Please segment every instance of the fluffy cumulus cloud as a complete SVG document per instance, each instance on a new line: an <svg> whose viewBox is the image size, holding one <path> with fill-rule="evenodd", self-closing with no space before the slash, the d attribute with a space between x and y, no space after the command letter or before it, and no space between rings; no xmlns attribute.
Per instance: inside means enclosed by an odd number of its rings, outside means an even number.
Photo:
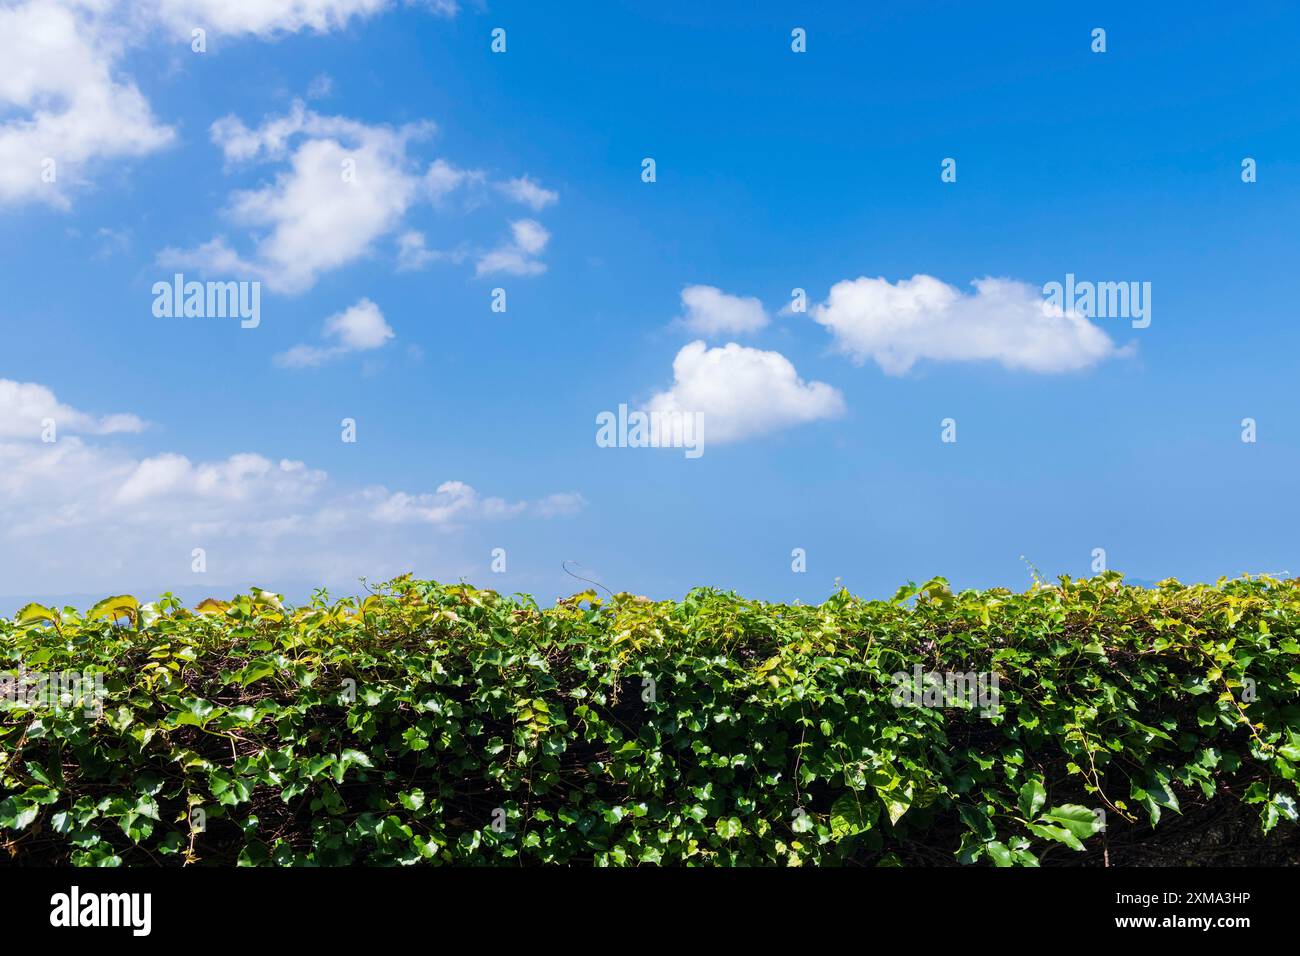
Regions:
<svg viewBox="0 0 1300 956"><path fill-rule="evenodd" d="M409 143L432 132L432 124L422 123L395 128L317 114L298 102L286 116L270 118L253 129L232 115L216 121L211 128L212 138L232 164L266 161L283 164L271 183L256 189L234 192L227 212L234 222L257 233L250 254L237 252L220 236L191 250L168 248L159 255L160 264L175 268L196 268L209 273L251 275L282 292L297 293L312 287L321 274L357 260L368 253L378 239L395 231L409 208L419 199L438 199L464 182L467 174L440 160L423 169L406 154Z"/></svg>
<svg viewBox="0 0 1300 956"><path fill-rule="evenodd" d="M845 405L840 392L824 382L803 382L792 363L778 352L760 350L733 343L709 349L704 341L695 341L682 348L673 361L674 382L671 388L652 397L647 407L650 412L702 413L705 439L712 444L735 441L809 422L836 417L844 412Z"/></svg>
<svg viewBox="0 0 1300 956"><path fill-rule="evenodd" d="M681 296L684 313L679 321L693 333L708 337L745 334L755 332L766 326L769 320L761 302L756 298L730 295L715 287L704 285L692 285L683 289Z"/></svg>
<svg viewBox="0 0 1300 956"><path fill-rule="evenodd" d="M124 65L129 50L167 35L188 40L193 29L202 27L209 36L253 37L268 40L299 31L328 32L396 6L396 0L25 0L0 6L0 181L0 206L37 201L67 208L72 190L87 184L91 173L106 161L143 156L167 147L176 138L172 126L159 120ZM456 0L405 0L405 5L450 17L458 11Z"/></svg>
<svg viewBox="0 0 1300 956"><path fill-rule="evenodd" d="M406 523L415 522L438 525L472 514L495 517L506 517L522 513L529 505L525 502L511 502L495 497L483 498L474 488L460 481L449 481L441 484L433 493L413 494L402 492L390 492L381 488L368 489L365 493L374 504L373 513L377 520L392 523Z"/></svg>
<svg viewBox="0 0 1300 956"><path fill-rule="evenodd" d="M51 390L39 384L0 379L0 438L38 440L51 433L48 426L53 425L52 433L57 441L59 433L73 433L103 435L144 431L145 423L135 415L122 413L99 416L93 415L59 402Z"/></svg>
<svg viewBox="0 0 1300 956"><path fill-rule="evenodd" d="M308 500L317 485L325 479L324 472L307 469L302 462L284 459L275 463L258 454L240 453L221 461L195 464L184 455L165 453L138 461L117 489L113 501L117 504L135 505L164 502L169 505L189 501L191 506L199 502L211 506L212 518L218 518L223 505L234 502L248 502L259 499L299 502Z"/></svg>
<svg viewBox="0 0 1300 956"><path fill-rule="evenodd" d="M545 271L546 267L537 257L543 252L550 239L550 233L539 223L531 219L522 219L510 223L510 238L495 248L481 255L476 264L476 274L480 276L501 273L518 276L535 276Z"/></svg>
<svg viewBox="0 0 1300 956"><path fill-rule="evenodd" d="M114 23L118 4L93 0L32 0L0 7L0 205L42 201L66 209L71 191L84 183L91 169L101 161L142 156L165 147L175 139L172 128L156 118L148 102L130 77L123 75L121 63L130 33Z"/></svg>
<svg viewBox="0 0 1300 956"><path fill-rule="evenodd" d="M275 357L275 364L289 368L314 367L353 352L374 350L383 346L396 335L377 305L366 297L349 308L328 318L324 325L323 336L330 344L322 346L298 345Z"/></svg>
<svg viewBox="0 0 1300 956"><path fill-rule="evenodd" d="M902 375L920 361L993 361L1011 369L1053 374L1084 369L1122 353L1105 331L1084 317L1049 305L1037 287L1009 279L986 278L973 281L974 293L966 293L931 276L919 275L892 283L883 278L859 278L834 284L826 301L811 308L812 318L830 331L839 350L859 363L874 360L886 374Z"/></svg>
<svg viewBox="0 0 1300 956"><path fill-rule="evenodd" d="M430 492L407 492L377 485L342 489L325 473L302 462L245 451L205 462L174 451L137 456L122 446L121 434L142 427L133 415L97 415L69 407L43 385L0 380L0 575L9 593L122 587L127 580L173 587L202 583L191 577L192 550L204 548L212 581L243 586L270 578L354 583L358 574L377 576L410 570L412 560L438 554L429 530L460 533L480 523L529 516L541 519L573 514L584 504L580 495L566 491L517 502L485 494L460 481L446 481ZM53 415L60 423L56 441L43 441L39 420Z"/></svg>
<svg viewBox="0 0 1300 956"><path fill-rule="evenodd" d="M296 294L311 288L322 274L356 261L371 252L380 238L393 236L398 251L397 266L400 271L420 269L436 260L459 262L466 254L428 249L424 234L404 226L406 214L420 201L436 206L458 191L487 186L487 178L481 171L460 168L440 157L424 167L407 153L409 145L432 134L433 123L415 123L396 128L341 117L320 115L297 101L286 115L269 117L253 128L231 115L214 122L210 135L232 166L263 162L280 164L273 182L259 188L233 192L226 213L235 224L253 230L252 250L239 252L221 235L190 249L166 248L157 259L167 268L195 268L209 274L252 276L283 293ZM523 276L541 274L546 266L538 259L550 235L536 220L512 221L510 240L479 255L478 275L500 272ZM522 201L555 195L528 180Z"/></svg>
<svg viewBox="0 0 1300 956"><path fill-rule="evenodd" d="M397 5L394 0L115 0L27 0L0 7L0 208L36 201L67 209L74 194L111 160L147 156L175 141L175 129L158 118L125 67L128 52L147 43L188 41L192 30L200 27L211 37L274 39L291 33L336 31ZM436 206L459 190L480 198L492 190L537 212L558 201L558 194L525 175L492 183L483 171L463 169L441 158L425 166L408 155L408 145L433 133L432 123L413 123L398 128L318 114L297 101L289 112L250 127L233 115L215 121L209 132L231 168L274 163L272 178L256 188L232 192L224 211L235 229L253 234L248 244L233 244L222 233L185 248L167 247L157 256L160 266L261 280L272 290L294 295L312 287L321 275L367 256L381 237L397 236L398 270L420 269L435 261L460 262L472 253L429 250L421 234L403 226L406 213L421 200ZM480 274L538 275L546 269L538 258L550 235L532 219L511 224L512 238L498 247L477 253ZM456 0L405 0L405 5L450 17L458 11ZM330 85L313 81L311 92L320 96Z"/></svg>

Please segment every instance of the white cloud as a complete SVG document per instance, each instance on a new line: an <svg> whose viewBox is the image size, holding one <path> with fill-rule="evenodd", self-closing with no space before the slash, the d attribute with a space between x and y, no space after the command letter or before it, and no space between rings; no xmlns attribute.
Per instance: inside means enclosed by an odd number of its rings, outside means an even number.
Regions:
<svg viewBox="0 0 1300 956"><path fill-rule="evenodd" d="M221 502L247 502L254 498L268 497L282 501L305 502L325 479L325 472L306 469L302 462L283 460L276 464L258 454L241 453L219 462L194 464L184 455L167 453L141 460L117 490L115 502L128 504L185 498Z"/></svg>
<svg viewBox="0 0 1300 956"><path fill-rule="evenodd" d="M0 378L0 438L24 438L35 441L41 439L46 420L54 421L56 437L64 433L102 435L139 432L145 430L146 424L133 414L118 414L96 416L60 403L50 389L35 383L24 383Z"/></svg>
<svg viewBox="0 0 1300 956"><path fill-rule="evenodd" d="M527 176L523 176L496 184L496 188L515 201L529 206L535 211L539 211L558 201L559 196L558 192L544 188Z"/></svg>
<svg viewBox="0 0 1300 956"><path fill-rule="evenodd" d="M420 7L442 16L452 17L459 12L459 3L455 0L406 0L408 6Z"/></svg>
<svg viewBox="0 0 1300 956"><path fill-rule="evenodd" d="M556 493L547 496L535 503L533 511L538 515L545 518L574 515L586 507L587 501L580 493Z"/></svg>
<svg viewBox="0 0 1300 956"><path fill-rule="evenodd" d="M768 324L768 317L759 299L751 297L741 297L728 294L713 286L693 285L682 289L681 300L686 312L679 321L691 332L708 337L751 333L761 329Z"/></svg>
<svg viewBox="0 0 1300 956"><path fill-rule="evenodd" d="M164 249L158 258L161 265L177 268L195 267L211 273L235 271L259 277L274 289L289 293L302 292L314 285L320 275L364 257L377 239L395 230L410 206L430 189L424 175L406 155L408 143L431 132L431 124L414 124L397 129L313 113L298 102L288 116L268 119L262 126L251 129L231 115L212 125L212 137L232 162L288 159L270 186L233 193L228 214L241 225L259 228L252 256L240 255L220 236L192 250ZM438 169L439 188L446 184L447 170Z"/></svg>
<svg viewBox="0 0 1300 956"><path fill-rule="evenodd" d="M389 0L34 0L0 6L0 115L8 114L0 124L0 205L39 201L67 209L73 189L87 185L87 172L108 160L144 156L162 149L174 140L174 129L158 120L133 79L122 72L129 48L159 41L160 30L188 41L193 28L202 27L211 36L250 36L268 39L305 30L321 33L337 30L394 6ZM406 0L406 4L449 17L458 11L456 0ZM54 160L53 181L48 181L47 160Z"/></svg>
<svg viewBox="0 0 1300 956"><path fill-rule="evenodd" d="M840 392L824 382L803 382L791 362L778 352L761 350L730 343L722 347L708 348L704 341L695 341L682 348L673 361L674 383L670 390L655 395L648 404L648 411L702 413L705 439L711 443L734 441L804 423L835 417L843 413L845 406Z"/></svg>
<svg viewBox="0 0 1300 956"><path fill-rule="evenodd" d="M533 502L523 501L511 502L499 497L483 497L470 485L457 481L448 481L439 486L433 493L415 494L392 492L381 486L368 487L357 496L359 501L364 501L369 515L376 521L393 524L424 524L445 525L470 519L503 519L527 513L543 518L569 517L579 513L589 504L583 495L575 492L553 493Z"/></svg>
<svg viewBox="0 0 1300 956"><path fill-rule="evenodd" d="M379 309L372 301L364 298L347 310L331 317L326 323L325 334L338 339L341 346L349 350L366 350L380 347L394 335Z"/></svg>
<svg viewBox="0 0 1300 956"><path fill-rule="evenodd" d="M481 276L500 272L520 276L536 276L546 271L546 265L535 258L544 250L550 239L550 234L540 223L530 219L511 221L511 239L482 255L476 265L476 274Z"/></svg>
<svg viewBox="0 0 1300 956"><path fill-rule="evenodd" d="M451 250L437 250L428 248L426 236L416 230L409 230L397 236L398 261L397 259L397 271L419 271L432 262L443 261L459 265L471 254L464 243Z"/></svg>
<svg viewBox="0 0 1300 956"><path fill-rule="evenodd" d="M371 16L388 6L388 0L155 0L160 18L180 35L188 36L192 28L201 27L211 32L227 35L249 34L266 38L307 29L320 33L345 28L352 19Z"/></svg>
<svg viewBox="0 0 1300 956"><path fill-rule="evenodd" d="M0 114L8 114L0 124L0 205L42 201L63 209L70 205L69 188L85 185L87 169L104 160L143 156L167 146L174 138L173 129L155 119L149 104L131 79L120 74L127 32L114 27L115 4L66 0L31 0L0 9ZM52 183L48 179L46 159L54 161Z"/></svg>
<svg viewBox="0 0 1300 956"><path fill-rule="evenodd" d="M323 335L327 340L332 339L334 344L322 347L298 345L275 357L275 363L283 367L313 367L352 352L373 350L381 347L396 335L378 306L366 297L346 310L329 317L325 323Z"/></svg>
<svg viewBox="0 0 1300 956"><path fill-rule="evenodd" d="M1103 330L1083 317L1048 306L1037 287L1009 279L986 278L973 281L974 294L967 294L929 275L919 275L896 283L863 277L834 284L826 301L810 310L813 318L832 332L837 348L858 363L873 359L885 373L898 376L909 371L917 361L995 361L1008 368L1048 373L1082 370L1123 353Z"/></svg>
<svg viewBox="0 0 1300 956"><path fill-rule="evenodd" d="M419 232L412 229L398 236L398 271L415 271L423 268L438 256L437 252L428 248L425 236Z"/></svg>
<svg viewBox="0 0 1300 956"><path fill-rule="evenodd" d="M393 6L391 0L154 0L136 5L117 0L27 0L0 8L0 207L36 201L67 209L74 191L88 184L87 172L112 159L146 156L174 141L174 129L156 119L148 102L122 66L131 47L157 40L158 26L184 39L199 25L213 35L273 38L297 31L335 31ZM396 232L414 202L440 203L456 191L488 184L486 174L437 159L423 168L407 154L408 143L432 134L433 123L417 123L395 128L317 114L296 101L289 113L250 128L234 115L213 122L210 134L230 165L257 161L281 164L271 183L232 193L226 211L235 226L253 233L251 249L236 248L221 234L190 248L165 247L157 256L160 266L259 279L274 291L295 294L311 288L321 275L367 256L378 239ZM481 271L534 275L546 269L528 250L528 243L547 233L534 223L511 227L529 234L481 256ZM558 196L524 175L497 185L504 194L537 210L555 202ZM459 262L467 253L426 253L408 244L400 248L399 269L419 268L436 258ZM449 17L459 10L455 0L407 0L407 4ZM321 73L310 84L309 97L328 95L333 81Z"/></svg>
<svg viewBox="0 0 1300 956"><path fill-rule="evenodd" d="M485 177L481 171L457 168L443 159L437 159L429 167L425 174L423 184L425 196L431 201L436 203L464 185L481 183Z"/></svg>
<svg viewBox="0 0 1300 956"><path fill-rule="evenodd" d="M568 492L518 502L484 494L460 481L446 481L430 493L391 491L381 486L338 488L325 472L300 462L247 451L204 462L172 450L138 457L111 440L93 439L90 434L114 432L113 417L74 411L41 384L0 382L0 578L9 594L102 590L111 594L133 585L195 587L211 580L220 585L266 583L273 579L353 584L360 573L380 577L439 562L446 547L428 533L466 533L482 522L575 512L582 497ZM61 431L56 442L43 443L38 433L16 425L51 411L85 428L82 435ZM207 554L209 578L192 576L192 549L203 548Z"/></svg>
<svg viewBox="0 0 1300 956"><path fill-rule="evenodd" d="M311 288L321 274L356 261L370 252L379 238L396 235L399 271L419 269L436 260L461 262L468 253L429 250L422 232L402 227L405 215L418 201L439 204L452 194L484 183L481 171L460 168L440 157L423 169L406 154L410 143L432 134L433 123L417 123L395 128L316 114L297 101L287 115L267 118L260 126L249 128L238 118L230 115L212 124L211 135L231 165L257 161L285 163L270 186L233 193L227 214L237 223L257 229L251 254L239 253L220 235L192 249L165 248L158 256L159 264L171 268L196 268L209 274L251 274L278 291L293 294ZM533 257L545 246L550 234L531 219L512 223L513 241L481 256L479 272L500 271L533 276L546 268Z"/></svg>
<svg viewBox="0 0 1300 956"><path fill-rule="evenodd" d="M252 35L268 39L284 34L308 30L318 33L344 29L353 21L368 18L393 6L392 0L153 0L161 20L181 35L187 36L193 27L203 27L212 32L228 35ZM452 16L459 10L455 0L406 0L406 5L420 7L442 16Z"/></svg>
<svg viewBox="0 0 1300 956"><path fill-rule="evenodd" d="M367 489L362 495L370 506L370 513L375 520L390 523L422 523L440 525L473 517L498 518L513 516L527 510L527 502L510 503L498 497L482 498L470 485L457 481L448 481L440 485L435 492L414 495L403 492L390 492L381 487Z"/></svg>

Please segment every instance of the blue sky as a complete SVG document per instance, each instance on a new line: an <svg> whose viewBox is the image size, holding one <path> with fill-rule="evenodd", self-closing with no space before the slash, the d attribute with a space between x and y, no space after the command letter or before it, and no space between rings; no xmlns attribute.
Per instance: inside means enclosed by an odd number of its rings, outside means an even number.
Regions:
<svg viewBox="0 0 1300 956"><path fill-rule="evenodd" d="M1298 104L1300 14L1286 4L1183 5L1177 15L1125 5L909 4L888 9L849 3L511 3L273 0L260 4L32 0L1 4L0 161L0 284L0 595L28 598L116 593L223 593L257 584L299 597L320 582L345 591L403 570L551 598L583 587L560 570L561 561L613 588L669 598L704 583L770 599L821 600L837 581L871 596L938 574L961 586L1027 585L1026 557L1046 575L1089 573L1095 547L1130 577L1195 579L1300 568L1295 549L1300 430L1294 417ZM678 449L597 447L595 415L623 404L702 413L706 453L691 461ZM261 281L261 322L154 316L152 286L180 271L193 280ZM1119 317L1043 316L1041 287L1072 273L1082 280L1151 283L1150 326ZM360 158L355 183L320 175L338 156ZM699 286L719 290L693 314L682 295ZM697 340L702 363L675 371L674 359ZM810 311L790 313L791 289L805 288ZM342 419L357 421L357 442L340 441ZM956 419L957 442L941 442L942 419ZM195 25L206 25L206 52L191 50ZM791 51L793 28L806 29L807 52ZM43 182L38 164L52 155L58 178ZM507 312L491 311L492 289L506 290ZM805 549L807 572L792 572L792 548ZM506 549L506 572L491 571L493 548ZM506 30L506 53L490 50L493 29ZM1244 158L1257 161L1257 182L1242 182ZM943 159L956 160L956 182L941 181ZM656 182L642 182L643 158L655 159Z"/></svg>

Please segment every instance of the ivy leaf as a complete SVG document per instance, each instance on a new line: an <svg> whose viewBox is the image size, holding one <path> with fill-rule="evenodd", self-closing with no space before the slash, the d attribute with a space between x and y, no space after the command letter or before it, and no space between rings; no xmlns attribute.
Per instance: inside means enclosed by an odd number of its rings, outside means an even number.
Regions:
<svg viewBox="0 0 1300 956"><path fill-rule="evenodd" d="M1149 800L1159 806L1179 812L1180 808L1178 800L1170 785L1170 776L1162 770L1152 770L1150 776L1150 781L1146 789Z"/></svg>
<svg viewBox="0 0 1300 956"><path fill-rule="evenodd" d="M1289 730L1289 742L1278 747L1278 753L1290 761L1300 763L1300 735L1294 730Z"/></svg>
<svg viewBox="0 0 1300 956"><path fill-rule="evenodd" d="M1100 828L1099 818L1091 809L1078 805L1065 804L1054 807L1039 818L1050 825L1060 825L1080 839L1088 838Z"/></svg>
<svg viewBox="0 0 1300 956"><path fill-rule="evenodd" d="M891 824L896 824L909 809L912 805L913 787L909 784L903 791L892 790L881 793L881 798L884 802Z"/></svg>
<svg viewBox="0 0 1300 956"><path fill-rule="evenodd" d="M986 842L994 840L997 834L988 812L985 808L962 803L958 808L959 817L981 842Z"/></svg>
<svg viewBox="0 0 1300 956"><path fill-rule="evenodd" d="M1034 833L1042 837L1062 843L1076 850L1083 850L1084 846L1073 832L1065 827L1036 824L1030 824L1029 829Z"/></svg>
<svg viewBox="0 0 1300 956"><path fill-rule="evenodd" d="M1013 855L1010 849L1002 843L997 841L994 841L987 844L986 849L989 855L993 860L996 867L1009 867L1014 865Z"/></svg>
<svg viewBox="0 0 1300 956"><path fill-rule="evenodd" d="M874 823L879 814L879 805L876 800L864 797L861 793L850 791L837 799L832 806L830 822L832 837L837 841L842 840L868 830Z"/></svg>
<svg viewBox="0 0 1300 956"><path fill-rule="evenodd" d="M196 698L186 698L180 702L180 710L172 714L172 723L177 727L189 725L204 727L216 715L217 709L211 702Z"/></svg>
<svg viewBox="0 0 1300 956"><path fill-rule="evenodd" d="M35 820L40 810L40 804L17 800L12 796L0 802L0 828L6 828L20 831L24 829Z"/></svg>
<svg viewBox="0 0 1300 956"><path fill-rule="evenodd" d="M1032 821L1046 802L1046 791L1041 781L1036 778L1031 780L1021 787L1018 797L1018 804L1023 816L1027 820Z"/></svg>
<svg viewBox="0 0 1300 956"><path fill-rule="evenodd" d="M87 619L102 619L115 620L119 617L126 616L134 624L138 621L140 606L138 600L129 595L120 595L107 598L94 605L87 613Z"/></svg>
<svg viewBox="0 0 1300 956"><path fill-rule="evenodd" d="M29 603L19 610L15 618L15 622L18 626L23 627L42 622L58 624L59 618L56 612L42 605L35 603Z"/></svg>
<svg viewBox="0 0 1300 956"><path fill-rule="evenodd" d="M725 839L733 839L739 836L743 833L743 826L740 820L736 817L732 816L727 818L720 818L715 825L715 831ZM657 858L654 862L658 862Z"/></svg>
<svg viewBox="0 0 1300 956"><path fill-rule="evenodd" d="M273 662L265 659L256 659L248 664L238 673L237 680L244 686L249 686L276 673L278 669Z"/></svg>
<svg viewBox="0 0 1300 956"><path fill-rule="evenodd" d="M1297 810L1297 803L1295 798L1288 794L1282 793L1277 793L1268 806L1274 808L1279 816L1291 822L1296 822L1298 817Z"/></svg>

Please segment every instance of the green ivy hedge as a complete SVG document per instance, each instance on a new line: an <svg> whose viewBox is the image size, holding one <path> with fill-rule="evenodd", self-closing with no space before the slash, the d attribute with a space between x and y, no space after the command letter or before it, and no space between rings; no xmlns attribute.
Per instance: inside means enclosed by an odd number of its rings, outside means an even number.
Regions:
<svg viewBox="0 0 1300 956"><path fill-rule="evenodd" d="M1182 821L1237 818L1246 811L1261 849L1294 837L1300 740L1300 580L1241 579L1210 586L1129 587L1110 574L1029 589L951 592L942 578L874 602L840 592L816 606L769 604L701 588L675 603L584 592L549 608L487 590L400 578L367 597L290 607L264 590L188 610L170 594L145 606L128 596L110 598L84 614L30 605L0 624L6 699L0 701L0 862L74 865L263 864L285 865L390 864L798 865L952 863L1028 865L1100 861L1110 847L1158 840ZM65 673L84 678L54 690L40 676ZM973 676L968 685L932 683L929 674Z"/></svg>

